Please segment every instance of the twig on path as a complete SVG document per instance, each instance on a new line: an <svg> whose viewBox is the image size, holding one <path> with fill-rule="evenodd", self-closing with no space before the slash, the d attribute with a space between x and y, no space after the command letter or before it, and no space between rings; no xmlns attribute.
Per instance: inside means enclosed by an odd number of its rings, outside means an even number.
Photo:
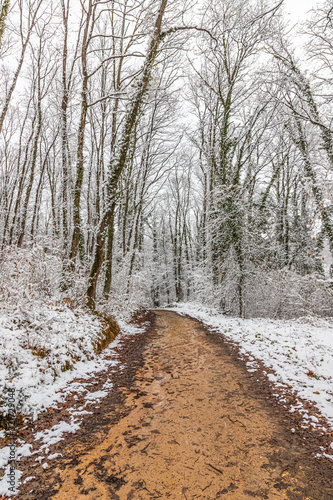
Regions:
<svg viewBox="0 0 333 500"><path fill-rule="evenodd" d="M149 442L144 448L139 451L143 452L146 452L146 450L151 443Z"/></svg>
<svg viewBox="0 0 333 500"><path fill-rule="evenodd" d="M239 423L242 427L246 428L246 427L243 423L236 419L234 420L233 421L229 415L225 415L220 418L228 418L230 422L234 423L232 424Z"/></svg>
<svg viewBox="0 0 333 500"><path fill-rule="evenodd" d="M245 428L247 427L243 424L243 423L238 420L232 420L228 414L228 419L233 423L238 423Z"/></svg>
<svg viewBox="0 0 333 500"><path fill-rule="evenodd" d="M202 493L203 492L211 486L212 482L211 483L206 486L206 487L202 489Z"/></svg>
<svg viewBox="0 0 333 500"><path fill-rule="evenodd" d="M223 471L220 470L209 463L207 464L206 465L210 467L214 470L221 474L223 474Z"/></svg>

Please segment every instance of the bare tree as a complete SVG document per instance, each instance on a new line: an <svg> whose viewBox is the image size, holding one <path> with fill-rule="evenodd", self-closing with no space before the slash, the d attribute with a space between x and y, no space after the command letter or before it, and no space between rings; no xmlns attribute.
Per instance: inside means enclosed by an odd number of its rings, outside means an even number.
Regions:
<svg viewBox="0 0 333 500"><path fill-rule="evenodd" d="M32 34L39 17L43 0L37 0L30 2L27 7L28 11L28 15L26 16L26 9L24 0L19 0L18 4L19 8L19 15L20 21L19 28L19 32L21 44L21 51L17 67L13 76L12 81L4 101L4 105L0 113L0 133L1 133L6 115L8 111L9 105L16 86L21 71L25 56L26 50L29 44L30 38ZM28 20L26 27L24 21L27 16Z"/></svg>

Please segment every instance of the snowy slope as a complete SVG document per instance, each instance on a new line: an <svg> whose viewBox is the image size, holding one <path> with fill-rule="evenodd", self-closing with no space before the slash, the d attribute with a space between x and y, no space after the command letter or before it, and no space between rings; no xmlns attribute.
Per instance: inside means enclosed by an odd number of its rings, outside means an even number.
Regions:
<svg viewBox="0 0 333 500"><path fill-rule="evenodd" d="M40 411L54 404L62 396L59 391L75 378L87 376L92 372L102 368L101 360L95 356L94 347L104 329L101 320L97 317L80 308L73 310L65 305L44 305L35 309L26 320L20 315L0 312L0 383L2 402L2 411L6 411L6 389L14 388L21 412L32 414L36 417Z"/></svg>

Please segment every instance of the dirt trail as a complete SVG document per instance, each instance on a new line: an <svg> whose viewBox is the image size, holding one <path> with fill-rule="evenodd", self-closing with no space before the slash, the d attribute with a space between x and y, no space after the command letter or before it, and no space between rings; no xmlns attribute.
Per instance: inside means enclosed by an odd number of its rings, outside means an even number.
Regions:
<svg viewBox="0 0 333 500"><path fill-rule="evenodd" d="M87 442L78 441L70 452L75 459L52 470L52 478L57 477L57 487L49 497L56 500L93 499L206 499L246 499L261 498L272 499L327 500L333 498L333 492L318 474L318 469L312 467L314 460L308 457L298 438L289 431L264 394L260 393L241 365L236 363L223 346L212 343L199 323L168 311L156 311L155 328L144 351L144 364L137 370L134 389L123 387L127 395L126 405L130 411L102 435L90 436Z"/></svg>

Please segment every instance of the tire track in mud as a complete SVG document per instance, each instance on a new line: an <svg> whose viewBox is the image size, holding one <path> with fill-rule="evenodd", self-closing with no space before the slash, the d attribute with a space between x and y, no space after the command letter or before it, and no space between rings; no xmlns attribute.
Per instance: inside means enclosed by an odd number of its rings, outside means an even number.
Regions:
<svg viewBox="0 0 333 500"><path fill-rule="evenodd" d="M46 471L42 490L20 498L51 498L56 500L79 499L186 499L264 499L326 500L333 499L331 464L314 460L303 442L288 429L285 421L253 379L249 377L241 362L237 363L225 346L210 340L204 327L198 322L169 311L156 311L153 331L149 334L142 358L131 382L117 388L123 394L119 401L119 419L111 418L108 426L108 404L101 405L98 411L103 413L104 427L95 434L86 431L83 440L79 434L64 446L64 459L54 463L52 471Z"/></svg>

